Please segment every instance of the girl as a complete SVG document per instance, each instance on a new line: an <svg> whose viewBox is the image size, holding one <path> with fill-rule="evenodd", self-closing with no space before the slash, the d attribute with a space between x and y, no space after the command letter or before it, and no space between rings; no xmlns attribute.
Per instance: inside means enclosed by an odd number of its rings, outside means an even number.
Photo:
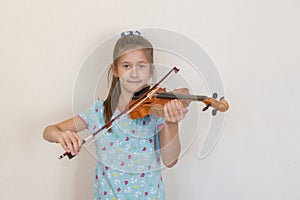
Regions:
<svg viewBox="0 0 300 200"><path fill-rule="evenodd" d="M95 142L98 159L95 175L94 192L94 200L105 199L116 200L151 199L161 200L165 199L165 192L159 168L160 164L160 156L163 163L168 167L172 167L177 163L181 148L178 133L178 122L183 119L187 111L178 100L173 100L164 105L164 118L158 118L153 115L147 116L142 119L130 119L127 115L123 118L114 126L103 135L98 137ZM110 67L110 71L109 76L113 74L108 95L105 101L100 100L96 101L94 105L87 110L72 118L54 125L51 125L45 128L43 135L46 141L59 143L65 151L69 152L73 155L77 154L82 146L82 140L77 133L85 129L94 132L101 127L112 118L124 110L128 104L134 92L146 85L154 73L153 56L153 48L150 42L141 36L134 34L126 35L123 33L121 38L116 42L113 53L113 62ZM188 89L176 89L175 92L188 93Z"/></svg>

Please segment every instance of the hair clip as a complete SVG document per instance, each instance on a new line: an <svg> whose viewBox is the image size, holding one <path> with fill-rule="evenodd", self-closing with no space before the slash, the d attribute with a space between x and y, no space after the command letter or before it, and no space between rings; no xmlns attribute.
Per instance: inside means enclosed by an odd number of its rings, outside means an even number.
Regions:
<svg viewBox="0 0 300 200"><path fill-rule="evenodd" d="M121 35L121 37L124 37L128 35L132 36L136 35L140 35L142 34L138 31L125 31L127 32L122 32Z"/></svg>

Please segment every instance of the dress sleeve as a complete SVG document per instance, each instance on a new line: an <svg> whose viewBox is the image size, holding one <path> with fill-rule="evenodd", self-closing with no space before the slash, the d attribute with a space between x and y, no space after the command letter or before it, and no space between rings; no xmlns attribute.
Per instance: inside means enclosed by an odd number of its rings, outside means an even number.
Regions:
<svg viewBox="0 0 300 200"><path fill-rule="evenodd" d="M99 100L95 102L94 105L90 107L86 110L78 114L78 116L85 124L87 128L90 132L93 132L102 126L103 126L103 101L101 100Z"/></svg>

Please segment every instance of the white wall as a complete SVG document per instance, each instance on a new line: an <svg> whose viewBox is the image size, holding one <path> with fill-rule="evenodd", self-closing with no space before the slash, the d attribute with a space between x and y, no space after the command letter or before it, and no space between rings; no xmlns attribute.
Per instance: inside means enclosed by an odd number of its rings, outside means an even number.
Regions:
<svg viewBox="0 0 300 200"><path fill-rule="evenodd" d="M117 1L69 1L33 1L1 0L0 5L0 68L1 114L0 118L2 130L0 144L1 151L0 199L18 200L23 199L42 199L49 200L76 199L92 199L94 161L85 150L75 159L58 161L57 157L62 151L57 145L46 143L42 138L42 130L48 124L57 122L72 116L72 95L75 79L85 58L95 46L110 36L123 30L138 27L160 27L177 31L191 38L202 46L216 65L221 75L231 107L227 115L222 137L212 154L202 161L197 159L199 147L197 142L185 153L180 162L174 169L164 171L167 190L169 199L192 199L215 200L223 199L246 200L254 199L293 200L300 199L300 166L299 105L300 95L298 91L300 68L300 55L299 0L276 0L180 1L143 1L139 0Z"/></svg>

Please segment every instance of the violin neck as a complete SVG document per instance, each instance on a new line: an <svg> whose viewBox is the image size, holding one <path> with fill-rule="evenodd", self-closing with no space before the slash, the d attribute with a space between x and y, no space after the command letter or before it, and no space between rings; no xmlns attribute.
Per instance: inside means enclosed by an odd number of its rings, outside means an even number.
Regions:
<svg viewBox="0 0 300 200"><path fill-rule="evenodd" d="M156 96L156 98L165 99L177 99L181 100L196 101L203 101L208 98L207 96L195 95L183 94L179 93L165 92L159 92Z"/></svg>

